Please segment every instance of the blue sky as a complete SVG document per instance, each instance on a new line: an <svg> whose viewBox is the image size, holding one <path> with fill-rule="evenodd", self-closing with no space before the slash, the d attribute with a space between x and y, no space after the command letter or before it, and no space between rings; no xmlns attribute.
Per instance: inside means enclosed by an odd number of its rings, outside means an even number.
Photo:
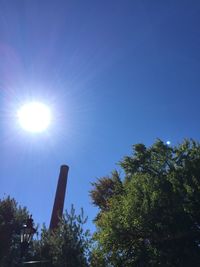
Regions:
<svg viewBox="0 0 200 267"><path fill-rule="evenodd" d="M27 206L37 223L49 224L60 165L67 163L70 167L65 205L68 209L73 202L78 212L81 206L89 217L88 227L94 229L91 222L97 211L92 205L88 193L95 179L110 174L113 169L118 168L117 162L130 153L132 144L140 142L151 145L157 137L165 141L170 140L173 146L187 137L199 140L200 126L199 122L200 76L200 2L179 0L175 1L144 0L132 1L53 0L0 0L0 159L0 199L5 195L11 195L21 204ZM17 109L26 102L33 100L43 102L50 106L53 114L53 121L47 132L37 134L30 134L19 127L16 117Z"/></svg>

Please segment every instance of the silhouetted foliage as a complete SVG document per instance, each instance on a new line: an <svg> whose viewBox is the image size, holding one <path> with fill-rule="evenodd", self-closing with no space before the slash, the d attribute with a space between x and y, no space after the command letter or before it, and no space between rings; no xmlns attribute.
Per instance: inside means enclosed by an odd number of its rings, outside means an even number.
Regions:
<svg viewBox="0 0 200 267"><path fill-rule="evenodd" d="M142 144L135 145L133 155L125 157L120 164L125 174L123 182L118 181L117 184L120 184L120 194L114 192L115 184L113 181L113 175L109 178L103 178L94 183L91 195L93 202L99 209L99 214L95 221L97 230L94 236L97 244L92 254L92 258L95 263L91 266L127 266L158 266L173 267L177 266L184 267L200 265L200 160L200 144L192 140L186 140L181 144L175 147L168 146L158 139L149 149Z"/></svg>
<svg viewBox="0 0 200 267"><path fill-rule="evenodd" d="M6 267L15 266L20 263L20 231L23 224L26 220L28 218L29 214L26 208L24 206L23 208L17 204L17 203L13 198L7 197L7 198L0 200L0 266L2 267Z"/></svg>

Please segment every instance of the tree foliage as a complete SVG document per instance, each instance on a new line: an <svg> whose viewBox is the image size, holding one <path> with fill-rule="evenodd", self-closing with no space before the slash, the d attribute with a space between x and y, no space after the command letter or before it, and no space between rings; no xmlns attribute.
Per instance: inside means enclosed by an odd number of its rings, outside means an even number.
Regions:
<svg viewBox="0 0 200 267"><path fill-rule="evenodd" d="M0 265L1 267L5 267L16 266L20 261L20 231L23 224L26 220L28 218L29 214L26 208L24 207L19 206L17 202L13 198L7 197L7 198L0 200Z"/></svg>
<svg viewBox="0 0 200 267"><path fill-rule="evenodd" d="M88 230L84 230L84 225L88 219L85 218L82 209L80 215L76 215L74 207L72 206L70 214L66 211L60 221L59 227L53 231L49 231L44 225L41 233L41 238L39 241L35 241L34 247L35 251L35 255L34 258L36 259L40 258L40 260L48 260L48 266L57 267L84 267L88 266L89 251L91 239L90 238L90 234Z"/></svg>
<svg viewBox="0 0 200 267"><path fill-rule="evenodd" d="M99 178L97 182L92 183L92 185L95 189L90 192L91 197L94 205L98 206L102 212L109 209L109 202L108 200L114 195L120 194L122 190L122 183L120 179L119 175L117 171L114 171L111 177L104 177L100 179Z"/></svg>
<svg viewBox="0 0 200 267"><path fill-rule="evenodd" d="M123 181L115 181L113 176L106 178L108 187L105 184L105 178L100 179L94 184L91 192L91 196L94 204L99 208L99 214L95 221L97 228L95 235L97 245L93 253L93 257L96 261L104 259L104 266L167 266L199 266L200 262L200 149L200 145L196 142L192 140L186 140L181 144L175 147L171 147L165 144L161 140L157 140L152 146L148 148L142 144L133 145L133 154L124 158L120 163L125 175ZM120 193L116 193L113 189L120 184ZM112 186L110 190L110 183Z"/></svg>
<svg viewBox="0 0 200 267"><path fill-rule="evenodd" d="M81 215L76 215L73 205L70 213L66 212L60 220L59 227L53 231L48 230L45 226L42 227L41 236L37 239L34 238L33 243L30 244L28 249L24 255L21 254L20 233L22 227L29 217L29 213L26 208L18 205L15 199L8 197L0 201L0 267L14 267L21 266L23 262L33 260L46 262L41 266L56 267L84 267L88 266L90 248L91 240L89 231L84 229L84 225L88 219L84 217L83 210L81 210Z"/></svg>

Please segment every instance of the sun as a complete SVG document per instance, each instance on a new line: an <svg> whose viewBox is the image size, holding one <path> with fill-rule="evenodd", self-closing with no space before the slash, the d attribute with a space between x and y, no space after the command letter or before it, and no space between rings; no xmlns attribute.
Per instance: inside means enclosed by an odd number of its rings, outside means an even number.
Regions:
<svg viewBox="0 0 200 267"><path fill-rule="evenodd" d="M44 104L39 102L31 102L26 104L25 104L18 110L17 115L19 122L19 123L23 129L30 132L37 133L45 131L48 127L51 121L51 114L50 110L47 105Z"/></svg>

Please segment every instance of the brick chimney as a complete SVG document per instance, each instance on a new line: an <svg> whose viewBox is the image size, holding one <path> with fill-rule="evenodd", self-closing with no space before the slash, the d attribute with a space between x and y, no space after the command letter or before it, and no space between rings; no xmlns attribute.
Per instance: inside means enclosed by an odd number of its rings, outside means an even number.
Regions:
<svg viewBox="0 0 200 267"><path fill-rule="evenodd" d="M57 228L59 222L59 218L62 217L64 204L65 196L67 181L68 174L69 168L67 165L62 165L60 168L60 172L58 180L57 188L54 202L51 219L49 229L51 230L55 230L53 229Z"/></svg>

